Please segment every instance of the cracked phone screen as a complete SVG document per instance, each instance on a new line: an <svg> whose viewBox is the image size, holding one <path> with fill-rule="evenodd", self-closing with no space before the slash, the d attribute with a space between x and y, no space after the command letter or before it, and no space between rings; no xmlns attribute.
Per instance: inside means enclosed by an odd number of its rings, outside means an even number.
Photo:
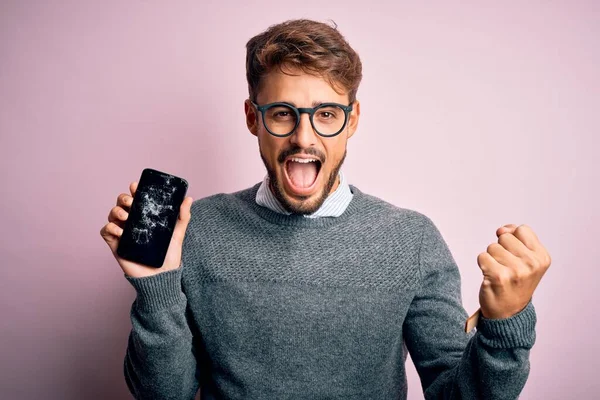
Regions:
<svg viewBox="0 0 600 400"><path fill-rule="evenodd" d="M187 189L187 183L184 179L162 172L146 168L142 173L124 230L119 243L118 254L125 259L154 267L161 267L164 261L178 216L181 203L185 196Z"/></svg>

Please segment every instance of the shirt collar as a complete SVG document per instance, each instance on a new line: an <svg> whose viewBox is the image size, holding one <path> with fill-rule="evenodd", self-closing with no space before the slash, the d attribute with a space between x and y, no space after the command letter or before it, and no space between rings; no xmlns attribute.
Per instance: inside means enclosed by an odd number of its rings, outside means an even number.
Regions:
<svg viewBox="0 0 600 400"><path fill-rule="evenodd" d="M312 214L303 216L308 218L329 217L336 217L342 214L352 199L353 195L341 169L338 174L340 178L340 182L336 190L327 197L324 202L318 210ZM280 202L272 193L269 186L269 176L267 172L256 194L256 203L271 210L281 214L290 215L291 213L284 209Z"/></svg>

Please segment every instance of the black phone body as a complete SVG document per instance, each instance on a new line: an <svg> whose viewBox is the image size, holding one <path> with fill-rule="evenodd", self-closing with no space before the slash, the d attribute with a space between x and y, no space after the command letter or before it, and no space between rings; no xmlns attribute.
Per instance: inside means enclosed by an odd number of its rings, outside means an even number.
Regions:
<svg viewBox="0 0 600 400"><path fill-rule="evenodd" d="M119 243L117 254L122 258L159 269L163 264L178 217L181 204L187 192L188 184L185 179L152 169L146 168L142 172Z"/></svg>

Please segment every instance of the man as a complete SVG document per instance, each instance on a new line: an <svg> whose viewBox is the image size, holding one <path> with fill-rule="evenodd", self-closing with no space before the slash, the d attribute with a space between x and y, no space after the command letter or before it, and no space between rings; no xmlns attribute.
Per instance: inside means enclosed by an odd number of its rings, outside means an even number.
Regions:
<svg viewBox="0 0 600 400"><path fill-rule="evenodd" d="M115 252L138 183L132 182L129 194L121 194L101 232L137 294L131 310L132 327L124 364L125 379L135 398L192 399L200 386L202 399L406 399L405 358L409 352L419 373L426 398L478 399L517 398L529 374L529 351L535 341L535 312L530 299L551 258L528 225L505 225L496 231L498 239L476 258L484 276L480 292L481 315L475 333L463 331L467 315L461 304L459 270L440 232L426 215L394 206L347 183L341 170L348 140L357 130L361 107L355 96L362 76L360 59L334 26L307 20L292 20L273 26L247 43L248 100L244 102L247 129L258 138L259 152L268 172L262 182L234 193L219 193L193 202L185 198L163 268L155 269L120 259Z"/></svg>

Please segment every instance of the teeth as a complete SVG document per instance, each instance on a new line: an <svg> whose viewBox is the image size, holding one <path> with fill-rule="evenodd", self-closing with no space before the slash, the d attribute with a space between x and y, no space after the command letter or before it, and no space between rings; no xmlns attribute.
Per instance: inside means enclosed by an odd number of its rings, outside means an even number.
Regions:
<svg viewBox="0 0 600 400"><path fill-rule="evenodd" d="M316 162L318 160L314 159L306 159L294 158L290 158L290 162L291 161L302 163Z"/></svg>

